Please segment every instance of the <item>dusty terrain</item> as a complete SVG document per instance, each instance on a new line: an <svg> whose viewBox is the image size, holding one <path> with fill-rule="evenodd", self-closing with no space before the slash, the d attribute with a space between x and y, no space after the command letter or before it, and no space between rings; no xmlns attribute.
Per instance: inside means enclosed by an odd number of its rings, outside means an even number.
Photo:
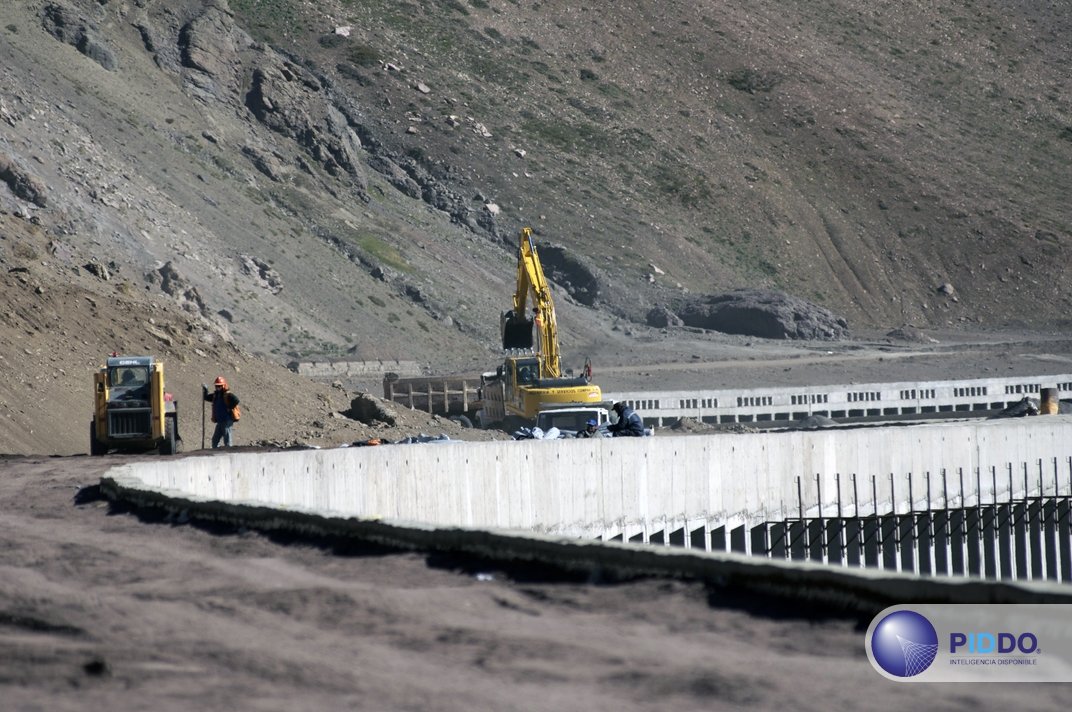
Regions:
<svg viewBox="0 0 1072 712"><path fill-rule="evenodd" d="M6 458L0 461L0 696L5 710L318 710L571 710L896 709L1065 709L1067 685L1014 686L898 685L873 672L862 648L868 615L861 617L753 598L743 602L727 592L687 582L650 580L601 585L474 561L430 559L418 554L333 546L328 543L272 540L248 531L210 529L114 509L94 493L98 476L115 458Z"/></svg>

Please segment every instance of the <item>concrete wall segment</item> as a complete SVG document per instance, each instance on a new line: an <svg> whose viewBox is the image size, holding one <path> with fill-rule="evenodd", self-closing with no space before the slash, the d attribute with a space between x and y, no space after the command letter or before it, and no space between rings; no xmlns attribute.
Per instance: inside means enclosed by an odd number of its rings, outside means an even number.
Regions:
<svg viewBox="0 0 1072 712"><path fill-rule="evenodd" d="M871 611L893 603L938 602L969 603L1072 603L1072 589L1060 584L1001 582L902 575L876 569L849 569L666 547L635 547L604 542L588 542L539 534L454 527L435 527L420 523L326 516L318 512L259 506L248 503L229 502L164 488L146 489L140 469L127 465L111 469L101 482L102 492L113 501L120 500L137 507L158 509L204 521L222 522L269 532L284 531L310 536L348 537L392 547L466 554L498 561L538 561L595 577L626 578L639 575L658 575L698 579L720 588L807 600L811 606L819 603L843 610Z"/></svg>
<svg viewBox="0 0 1072 712"><path fill-rule="evenodd" d="M1021 463L1028 463L1027 489L1038 492L1038 459L1051 470L1054 457L1063 468L1072 452L1072 418L1063 415L1023 419L844 430L595 440L462 442L265 453L220 453L209 456L148 460L125 466L148 487L218 499L446 526L490 527L583 535L662 523L702 520L732 528L798 514L798 477L806 515L836 515L839 499L843 512L872 512L876 489L881 512L891 500L890 474L898 512L945 505L952 476L959 501L959 471L965 473L966 502L1001 500L1009 497L1008 463L1014 463L1013 494L1019 497L1025 485ZM1060 486L1069 481L1067 469L1057 473ZM852 477L855 473L858 502L853 500ZM990 467L996 468L996 494ZM913 476L909 503L908 472ZM976 487L975 467L982 475Z"/></svg>

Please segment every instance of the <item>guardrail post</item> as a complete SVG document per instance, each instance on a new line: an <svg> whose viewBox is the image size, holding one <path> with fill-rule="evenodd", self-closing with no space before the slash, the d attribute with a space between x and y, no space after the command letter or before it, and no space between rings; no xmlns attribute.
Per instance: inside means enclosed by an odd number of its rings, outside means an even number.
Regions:
<svg viewBox="0 0 1072 712"><path fill-rule="evenodd" d="M898 517L898 534L900 558L900 568L901 572L919 573L915 559L915 515L911 511Z"/></svg>
<svg viewBox="0 0 1072 712"><path fill-rule="evenodd" d="M881 533L880 546L882 550L883 567L888 570L898 570L897 543L897 514L891 514L880 518L880 529Z"/></svg>
<svg viewBox="0 0 1072 712"><path fill-rule="evenodd" d="M1000 579L1015 579L1014 561L1012 551L1012 540L1014 516L1012 504L1007 503L998 504L995 522L997 529Z"/></svg>
<svg viewBox="0 0 1072 712"><path fill-rule="evenodd" d="M999 578L997 547L997 527L996 523L997 505L990 505L982 508L981 517L981 526L983 557L983 577L994 579Z"/></svg>
<svg viewBox="0 0 1072 712"><path fill-rule="evenodd" d="M861 565L862 541L862 525L859 515L845 522L845 561L848 566L858 567Z"/></svg>
<svg viewBox="0 0 1072 712"><path fill-rule="evenodd" d="M1030 575L1028 557L1029 543L1027 539L1027 509L1024 502L1017 502L1009 507L1010 511L1010 526L1014 550L1014 578L1025 580L1029 579Z"/></svg>
<svg viewBox="0 0 1072 712"><path fill-rule="evenodd" d="M1029 544L1031 579L1040 580L1045 578L1042 533L1042 523L1041 500L1036 498L1027 503L1027 529Z"/></svg>
<svg viewBox="0 0 1072 712"><path fill-rule="evenodd" d="M936 544L931 529L931 514L929 510L916 515L915 528L916 556L916 569L919 574L928 575L933 573L932 559Z"/></svg>
<svg viewBox="0 0 1072 712"><path fill-rule="evenodd" d="M985 539L982 527L982 507L977 507L966 510L966 527L967 561L968 565L967 574L975 576L985 576Z"/></svg>
<svg viewBox="0 0 1072 712"><path fill-rule="evenodd" d="M1051 499L1047 499L1043 507L1042 515L1044 523L1044 532L1043 536L1046 566L1046 579L1052 581L1059 581L1057 527L1057 497Z"/></svg>
<svg viewBox="0 0 1072 712"><path fill-rule="evenodd" d="M785 522L776 522L771 524L769 533L770 551L770 557L776 559L785 559L788 551L786 536L787 538L788 528Z"/></svg>
<svg viewBox="0 0 1072 712"><path fill-rule="evenodd" d="M1072 582L1072 526L1070 526L1070 503L1068 498L1058 500L1057 506L1057 537L1060 544L1060 581L1065 582Z"/></svg>
<svg viewBox="0 0 1072 712"><path fill-rule="evenodd" d="M967 573L965 557L965 545L971 545L966 539L965 520L966 509L956 509L949 512L949 568L948 573L955 575L963 575Z"/></svg>
<svg viewBox="0 0 1072 712"><path fill-rule="evenodd" d="M827 556L827 563L832 564L843 565L843 532L844 520L840 518L826 519L825 536Z"/></svg>
<svg viewBox="0 0 1072 712"><path fill-rule="evenodd" d="M879 567L879 562L880 544L879 540L880 532L880 521L878 517L869 517L863 521L863 565L869 567Z"/></svg>
<svg viewBox="0 0 1072 712"><path fill-rule="evenodd" d="M797 560L805 560L805 548L807 532L807 528L803 519L799 519L790 523L789 530L790 535L789 542L790 559Z"/></svg>

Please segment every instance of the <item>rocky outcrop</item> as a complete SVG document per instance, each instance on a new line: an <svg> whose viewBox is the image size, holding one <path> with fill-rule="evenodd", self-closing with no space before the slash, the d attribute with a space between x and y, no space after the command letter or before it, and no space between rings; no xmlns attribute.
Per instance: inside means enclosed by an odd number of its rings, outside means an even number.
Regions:
<svg viewBox="0 0 1072 712"><path fill-rule="evenodd" d="M587 306L593 306L599 297L601 289L600 281L595 268L577 254L557 245L544 244L539 247L539 257L546 276L562 287L578 302Z"/></svg>
<svg viewBox="0 0 1072 712"><path fill-rule="evenodd" d="M236 96L240 90L241 64L239 51L252 45L252 39L235 26L232 14L225 2L214 2L209 5L202 14L188 22L181 28L178 39L181 65L187 70L185 77L196 92L202 92L219 99Z"/></svg>
<svg viewBox="0 0 1072 712"><path fill-rule="evenodd" d="M273 267L257 257L246 255L241 255L243 271L254 280L258 286L276 295L283 290L282 278Z"/></svg>
<svg viewBox="0 0 1072 712"><path fill-rule="evenodd" d="M31 202L39 207L47 207L47 190L43 183L21 167L12 159L0 153L0 182L5 183L13 194L17 197Z"/></svg>
<svg viewBox="0 0 1072 712"><path fill-rule="evenodd" d="M655 328L665 328L673 326L682 326L684 323L680 317L668 308L660 305L656 305L646 314L646 321L647 325Z"/></svg>
<svg viewBox="0 0 1072 712"><path fill-rule="evenodd" d="M40 13L43 29L59 41L73 46L84 55L109 71L116 71L118 64L115 54L102 38L97 27L71 7L55 2L45 4Z"/></svg>
<svg viewBox="0 0 1072 712"><path fill-rule="evenodd" d="M848 337L848 325L845 319L811 302L779 292L754 289L743 289L724 294L700 296L685 304L677 313L685 325L726 333L777 339L836 340Z"/></svg>
<svg viewBox="0 0 1072 712"><path fill-rule="evenodd" d="M368 425L383 423L394 426L399 418L393 407L386 402L367 393L363 393L352 399L350 409L343 414Z"/></svg>
<svg viewBox="0 0 1072 712"><path fill-rule="evenodd" d="M344 114L330 101L330 93L313 74L291 62L279 59L272 61L275 56L270 53L265 56L266 64L254 70L251 87L245 97L246 105L258 120L274 131L295 141L318 163L332 175L349 177L357 189L363 192L368 185L361 156L361 142Z"/></svg>
<svg viewBox="0 0 1072 712"><path fill-rule="evenodd" d="M170 260L149 276L150 281L154 281L158 277L161 281L160 287L163 292L174 298L186 311L208 317L209 311L204 301L195 287L188 285L178 272Z"/></svg>

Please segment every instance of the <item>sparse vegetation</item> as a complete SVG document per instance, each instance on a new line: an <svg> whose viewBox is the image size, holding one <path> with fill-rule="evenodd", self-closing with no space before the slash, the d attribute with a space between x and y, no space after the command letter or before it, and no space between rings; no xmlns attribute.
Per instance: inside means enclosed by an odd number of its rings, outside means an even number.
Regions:
<svg viewBox="0 0 1072 712"><path fill-rule="evenodd" d="M592 123L571 123L563 121L532 119L522 125L522 133L536 140L544 141L561 149L584 154L607 149L611 144L610 135L602 128Z"/></svg>
<svg viewBox="0 0 1072 712"><path fill-rule="evenodd" d="M741 68L733 71L727 77L728 83L736 89L751 94L771 92L782 80L778 72L757 70L753 68Z"/></svg>
<svg viewBox="0 0 1072 712"><path fill-rule="evenodd" d="M655 165L649 175L653 183L662 193L675 199L683 206L687 208L696 208L711 200L712 192L706 177L701 173L683 164Z"/></svg>
<svg viewBox="0 0 1072 712"><path fill-rule="evenodd" d="M365 235L357 239L357 246L377 260L393 268L406 273L412 268L398 249L373 235Z"/></svg>
<svg viewBox="0 0 1072 712"><path fill-rule="evenodd" d="M361 67L368 67L376 65L383 61L383 57L379 50L369 45L363 44L355 44L346 51L346 56L352 64Z"/></svg>

